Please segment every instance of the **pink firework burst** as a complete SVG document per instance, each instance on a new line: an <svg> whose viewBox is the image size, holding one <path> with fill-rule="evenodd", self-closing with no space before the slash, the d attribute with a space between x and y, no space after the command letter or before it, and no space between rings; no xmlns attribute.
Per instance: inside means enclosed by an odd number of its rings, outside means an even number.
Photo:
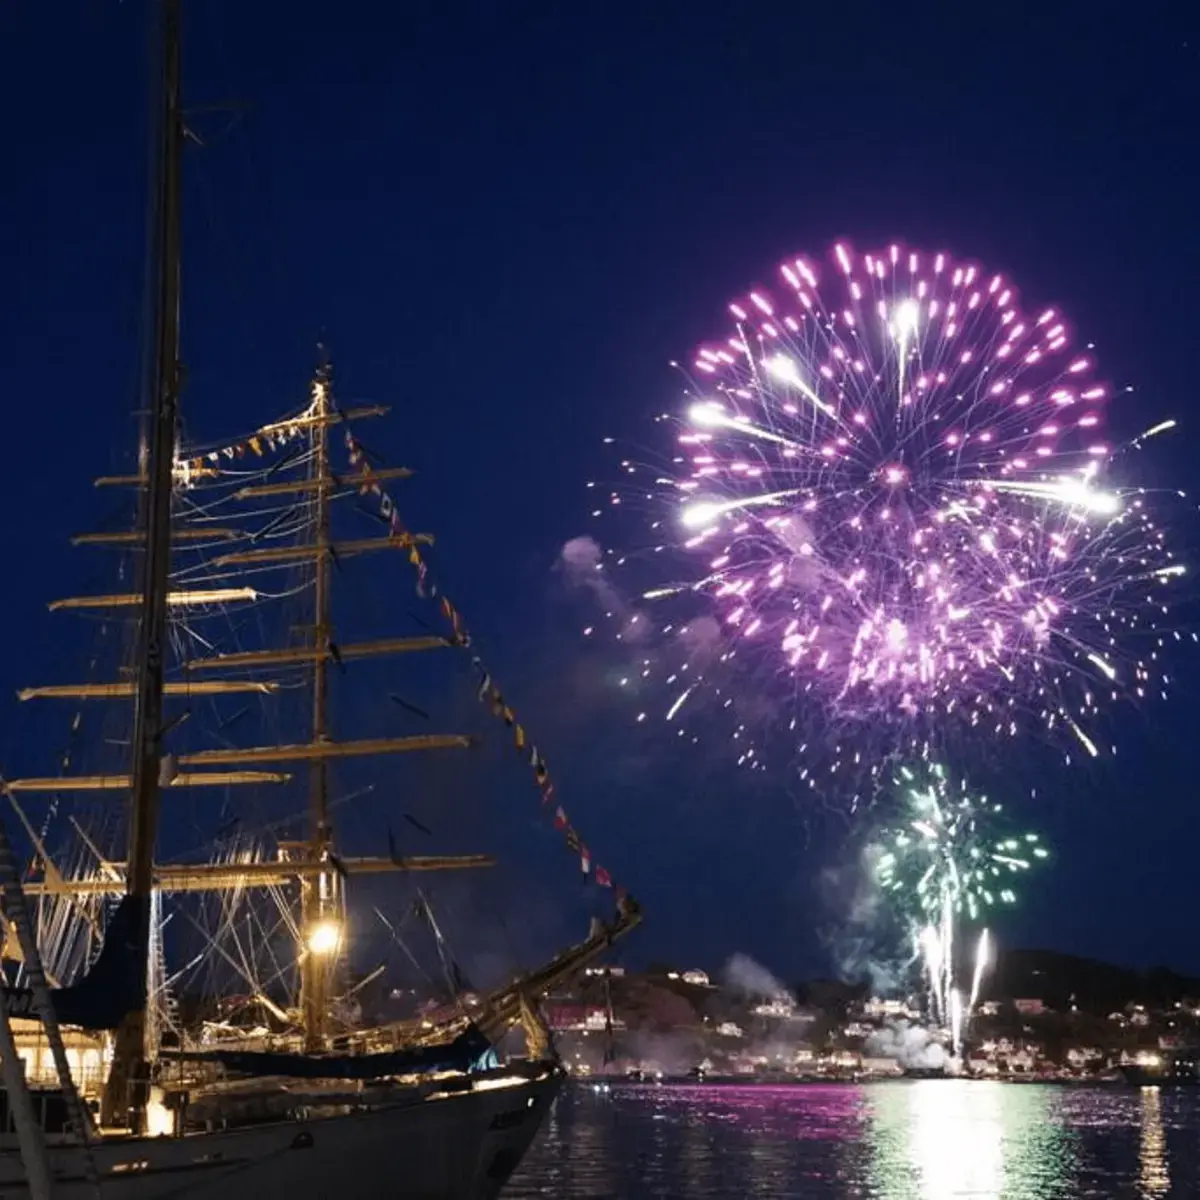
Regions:
<svg viewBox="0 0 1200 1200"><path fill-rule="evenodd" d="M755 290L729 307L734 322L727 338L699 349L669 472L657 470L653 499L670 505L655 523L680 579L646 593L659 604L684 594L703 598L722 631L722 656L765 661L836 717L943 720L951 712L977 725L1015 732L1020 715L1032 710L1049 726L1065 726L1094 755L1088 722L1105 699L1165 687L1156 623L1165 610L1163 587L1181 573L1140 489L1120 489L1107 479L1113 453L1099 430L1110 390L1097 378L1091 349L1073 345L1068 324L1054 307L1024 313L1010 281L972 265L895 246L862 256L838 244L825 264L797 258L781 266L779 286ZM1125 645L1135 628L1152 634L1139 655ZM1174 425L1169 420L1147 430L1133 445ZM697 671L682 678L697 689Z"/></svg>

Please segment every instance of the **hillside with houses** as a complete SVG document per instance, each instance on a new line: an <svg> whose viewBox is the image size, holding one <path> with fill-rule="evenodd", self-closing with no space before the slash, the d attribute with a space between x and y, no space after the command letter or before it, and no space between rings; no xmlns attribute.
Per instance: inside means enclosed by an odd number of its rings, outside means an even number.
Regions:
<svg viewBox="0 0 1200 1200"><path fill-rule="evenodd" d="M720 1076L831 1078L897 1075L946 1060L944 1038L926 1025L921 995L874 997L865 985L820 979L786 987L765 973L752 980L657 963L644 972L594 966L576 985L547 999L542 1013L566 1062L577 1075ZM1163 1052L1200 1043L1200 982L1163 969L1142 973L1086 959L1042 951L1012 951L1001 956L966 1032L963 1071L999 1078L1100 1078L1112 1075L1124 1064L1152 1062Z"/></svg>

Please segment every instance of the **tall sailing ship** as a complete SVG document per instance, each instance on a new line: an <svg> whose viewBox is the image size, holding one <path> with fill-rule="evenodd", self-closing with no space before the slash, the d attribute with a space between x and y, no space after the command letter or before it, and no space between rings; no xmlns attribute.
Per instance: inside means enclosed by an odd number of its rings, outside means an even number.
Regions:
<svg viewBox="0 0 1200 1200"><path fill-rule="evenodd" d="M370 454L359 431L385 407L339 405L328 361L320 361L307 396L290 414L225 442L188 445L180 418L179 229L182 122L179 0L161 0L163 51L154 253L155 339L137 470L95 482L136 498L122 527L81 532L73 543L120 559L119 583L106 591L54 600L49 607L95 618L98 642L127 652L113 667L97 652L89 680L25 687L20 701L71 705L70 742L57 775L4 777L5 826L32 849L20 870L2 829L0 855L9 966L0 1054L7 1065L4 1115L21 1135L21 1151L0 1142L0 1194L129 1196L251 1194L264 1197L495 1196L525 1153L563 1078L537 1003L639 923L638 906L595 863L558 803L547 766L476 652L459 609L437 590L427 559L431 536L405 527L391 489L409 473ZM385 854L350 855L338 831L357 800L383 782L394 791L401 761L469 749L477 739L465 733L344 733L335 704L359 688L384 696L398 663L428 662L431 673L458 657L498 731L521 752L548 815L614 910L554 960L484 995L468 991L424 890L411 909L429 930L448 984L441 1009L371 1022L358 1000L365 981L349 977L347 898L367 877L488 868L487 855L402 855L389 831ZM342 574L351 565L404 567L430 619L408 634L376 617L378 637L353 637L337 600ZM231 1018L231 1008L183 1012L181 979L232 982L253 1021ZM512 1028L525 1032L524 1056L501 1062L498 1045ZM175 844L191 812L201 855ZM14 1036L30 1088L12 1074Z"/></svg>

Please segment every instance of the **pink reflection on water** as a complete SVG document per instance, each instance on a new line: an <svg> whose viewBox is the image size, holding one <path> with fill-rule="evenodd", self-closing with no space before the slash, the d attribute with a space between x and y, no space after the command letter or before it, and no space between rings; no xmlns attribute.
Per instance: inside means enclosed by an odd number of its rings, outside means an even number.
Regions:
<svg viewBox="0 0 1200 1200"><path fill-rule="evenodd" d="M669 1087L650 1085L632 1085L629 1090L646 1095L659 1111L674 1110L679 1117L721 1123L747 1133L766 1134L779 1138L845 1140L859 1138L867 1128L871 1114L866 1095L860 1087L848 1085L756 1084L741 1085L725 1083L718 1085L672 1083Z"/></svg>

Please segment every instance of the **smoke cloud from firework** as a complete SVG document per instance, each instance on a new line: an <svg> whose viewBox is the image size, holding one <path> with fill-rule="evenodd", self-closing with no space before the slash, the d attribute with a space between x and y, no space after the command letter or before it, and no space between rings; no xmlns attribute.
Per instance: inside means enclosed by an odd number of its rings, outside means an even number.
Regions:
<svg viewBox="0 0 1200 1200"><path fill-rule="evenodd" d="M883 892L878 879L878 860L885 850L871 843L865 847L852 863L824 868L819 877L819 893L823 907L832 915L828 926L821 931L821 939L839 979L850 982L867 981L874 995L886 996L907 990L912 970L911 959L907 957L906 925Z"/></svg>
<svg viewBox="0 0 1200 1200"><path fill-rule="evenodd" d="M867 1038L865 1049L868 1056L894 1059L902 1068L911 1069L941 1070L948 1065L947 1054L942 1044L925 1028L902 1021L895 1021L874 1032Z"/></svg>
<svg viewBox="0 0 1200 1200"><path fill-rule="evenodd" d="M603 571L603 550L592 537L579 536L566 541L559 553L559 566L571 586L589 592L608 618L617 622L624 640L636 641L648 627L638 612L620 592Z"/></svg>
<svg viewBox="0 0 1200 1200"><path fill-rule="evenodd" d="M731 956L723 969L723 978L726 986L732 991L749 998L768 1001L788 999L792 998L790 990L767 969L749 956L739 952Z"/></svg>
<svg viewBox="0 0 1200 1200"><path fill-rule="evenodd" d="M593 513L648 512L654 542L605 561L605 568L648 567L653 577L641 591L663 652L643 664L663 684L663 713L684 720L712 692L727 706L739 692L776 694L793 710L787 726L803 755L809 727L829 721L849 746L888 727L889 748L935 741L956 723L992 735L1012 735L1031 720L1072 752L1101 753L1096 717L1105 703L1163 691L1168 682L1158 624L1167 609L1168 585L1182 574L1154 514L1151 495L1123 486L1121 464L1100 431L1112 389L1098 376L1092 348L1079 345L1058 309L1022 310L1012 281L974 265L894 246L866 255L839 244L824 263L798 258L781 266L779 287L756 289L732 305L726 337L699 349L684 404L663 423L675 431L674 445L660 464L621 463L628 482ZM721 629L721 653L708 665L693 662L685 639L690 625L707 614ZM758 763L747 729L737 728L739 760ZM1159 420L1122 452L1175 425ZM836 749L834 771L851 751Z"/></svg>

